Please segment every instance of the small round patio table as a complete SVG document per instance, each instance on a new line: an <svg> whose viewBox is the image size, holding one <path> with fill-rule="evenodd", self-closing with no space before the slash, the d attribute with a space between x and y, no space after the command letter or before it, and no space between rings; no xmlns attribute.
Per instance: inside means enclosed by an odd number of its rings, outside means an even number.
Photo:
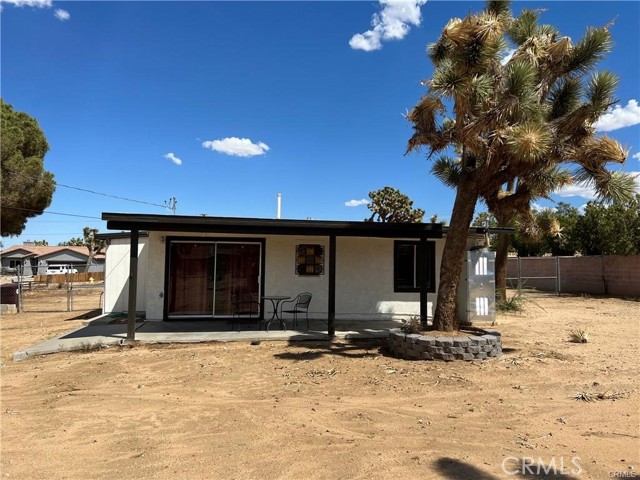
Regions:
<svg viewBox="0 0 640 480"><path fill-rule="evenodd" d="M282 319L278 313L278 306L283 300L287 300L291 298L290 296L262 296L263 300L267 300L271 301L273 308L272 317L266 321L265 326L265 330L269 332L270 325L275 318L280 322L281 327L286 331L286 323Z"/></svg>

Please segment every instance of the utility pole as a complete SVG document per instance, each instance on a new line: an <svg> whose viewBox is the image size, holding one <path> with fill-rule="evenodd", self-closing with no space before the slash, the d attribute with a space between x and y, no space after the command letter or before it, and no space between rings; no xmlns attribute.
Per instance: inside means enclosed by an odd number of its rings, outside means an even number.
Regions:
<svg viewBox="0 0 640 480"><path fill-rule="evenodd" d="M169 200L164 202L165 204L165 208L166 208L171 211L174 216L176 213L176 209L177 201L176 197L171 197Z"/></svg>

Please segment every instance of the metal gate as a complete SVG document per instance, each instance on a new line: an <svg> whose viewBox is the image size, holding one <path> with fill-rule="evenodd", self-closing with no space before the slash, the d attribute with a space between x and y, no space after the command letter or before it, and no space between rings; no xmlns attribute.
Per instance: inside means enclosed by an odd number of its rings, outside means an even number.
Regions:
<svg viewBox="0 0 640 480"><path fill-rule="evenodd" d="M515 257L515 269L513 263L513 258L509 259L507 270L507 286L511 288L528 288L546 291L554 291L558 296L560 292L560 257Z"/></svg>

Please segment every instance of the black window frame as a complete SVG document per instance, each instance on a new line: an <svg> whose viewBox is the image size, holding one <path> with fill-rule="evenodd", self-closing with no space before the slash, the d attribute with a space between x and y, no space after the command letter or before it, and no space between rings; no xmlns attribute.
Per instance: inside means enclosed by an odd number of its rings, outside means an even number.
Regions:
<svg viewBox="0 0 640 480"><path fill-rule="evenodd" d="M394 274L393 279L394 293L419 293L421 290L420 280L416 277L413 288L399 285L400 263L400 248L409 245L414 247L413 264L414 274L418 266L419 254L421 248L422 242L418 240L394 240L394 247L393 255L394 267ZM424 271L426 271L427 289L427 293L435 293L435 242L429 240L426 244L426 254L422 256Z"/></svg>

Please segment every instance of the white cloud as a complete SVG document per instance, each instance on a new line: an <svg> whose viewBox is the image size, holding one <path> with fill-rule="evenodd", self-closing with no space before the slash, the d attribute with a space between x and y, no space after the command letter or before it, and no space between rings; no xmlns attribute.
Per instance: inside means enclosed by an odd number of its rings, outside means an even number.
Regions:
<svg viewBox="0 0 640 480"><path fill-rule="evenodd" d="M61 21L66 21L70 19L70 15L68 11L61 9L56 9L54 13L54 16Z"/></svg>
<svg viewBox="0 0 640 480"><path fill-rule="evenodd" d="M373 15L371 22L373 28L363 33L354 34L349 43L352 49L358 49L366 51L372 51L382 49L382 40L400 40L404 38L410 30L410 25L419 26L421 23L421 14L420 7L426 3L426 0L379 0L381 11Z"/></svg>
<svg viewBox="0 0 640 480"><path fill-rule="evenodd" d="M557 191L553 194L563 197L570 197L575 196L584 198L588 200L596 200L597 196L594 187L589 183L577 183L575 184L568 185ZM634 172L632 171L628 174L635 176L636 192L640 194L640 172Z"/></svg>
<svg viewBox="0 0 640 480"><path fill-rule="evenodd" d="M47 8L51 8L53 5L53 0L0 0L0 12L2 9L3 4L9 4L18 7ZM67 21L70 19L70 15L68 11L59 8L54 11L54 15L58 20L63 21Z"/></svg>
<svg viewBox="0 0 640 480"><path fill-rule="evenodd" d="M640 107L635 99L629 100L625 107L616 106L600 117L594 126L599 131L610 131L638 124L640 123Z"/></svg>
<svg viewBox="0 0 640 480"><path fill-rule="evenodd" d="M174 153L170 152L166 154L165 153L164 158L168 159L177 165L182 165L182 159L176 156Z"/></svg>
<svg viewBox="0 0 640 480"><path fill-rule="evenodd" d="M265 154L269 150L269 146L262 142L254 143L249 139L245 138L229 137L223 139L203 142L202 146L209 149L232 156L247 157Z"/></svg>
<svg viewBox="0 0 640 480"><path fill-rule="evenodd" d="M553 194L563 197L572 197L576 196L585 198L589 200L595 200L597 197L594 189L592 185L581 183L574 184L568 185L557 191Z"/></svg>
<svg viewBox="0 0 640 480"><path fill-rule="evenodd" d="M635 192L640 194L640 171L632 171L627 173L630 173L631 175L635 175L636 190L637 191Z"/></svg>
<svg viewBox="0 0 640 480"><path fill-rule="evenodd" d="M640 160L640 152L638 152L633 155L632 156L633 160L634 159Z"/></svg>
<svg viewBox="0 0 640 480"><path fill-rule="evenodd" d="M50 8L52 5L52 0L0 0L0 3L4 3L13 5L18 7L22 7L26 6L29 7L46 8Z"/></svg>
<svg viewBox="0 0 640 480"><path fill-rule="evenodd" d="M500 62L503 66L507 64L517 50L518 49L514 48L508 50L504 52L504 56L502 58Z"/></svg>
<svg viewBox="0 0 640 480"><path fill-rule="evenodd" d="M345 206L350 207L355 207L365 205L369 203L369 200L365 199L356 200L354 199L346 202L345 201Z"/></svg>

